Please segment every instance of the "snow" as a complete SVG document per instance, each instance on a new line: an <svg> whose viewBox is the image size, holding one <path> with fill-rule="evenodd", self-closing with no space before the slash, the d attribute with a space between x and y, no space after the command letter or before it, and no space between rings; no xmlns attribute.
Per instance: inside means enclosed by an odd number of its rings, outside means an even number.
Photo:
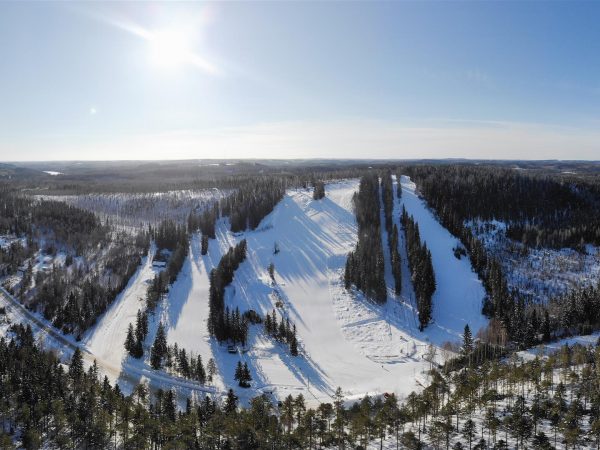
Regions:
<svg viewBox="0 0 600 450"><path fill-rule="evenodd" d="M469 324L474 336L480 328L487 326L487 321L481 313L482 303L485 293L481 282L473 270L469 259L465 257L458 259L453 255L453 248L460 245L460 241L441 225L423 200L417 195L415 184L407 177L403 176L401 181L403 190L402 202L409 214L414 216L419 226L421 237L431 251L437 287L433 297L433 322L427 329L427 334L432 341L439 344L446 340L456 340L460 338L465 325Z"/></svg>
<svg viewBox="0 0 600 450"><path fill-rule="evenodd" d="M202 357L204 363L214 357L220 376L204 390L219 393L229 386L235 387L234 372L238 361L248 362L253 381L250 389L235 389L243 403L260 392L272 393L275 398L303 393L309 405L330 400L339 385L348 399L394 391L401 398L419 387L426 380L422 372L431 364L425 360L430 344L438 346L449 340L459 341L465 324L469 323L474 333L487 324L480 312L484 291L467 258L455 259L452 249L459 241L441 226L427 206L416 194L414 184L404 176L401 181L403 192L402 199L395 198L394 220L398 226L402 204L419 224L422 237L430 247L438 285L433 300L433 321L424 332L419 332L402 233L400 249L403 260L403 293L397 298L393 292L386 233L382 231L389 299L383 307L370 302L357 292L344 290L342 278L347 254L356 246L357 228L351 201L360 181L353 179L327 184L325 199L313 200L311 191L303 189L290 190L254 232L230 233L227 220L222 219L217 222L217 239L210 239L208 255L201 255L199 235L192 236L188 257L176 281L151 318L145 348L149 349L160 321L165 324L168 342ZM87 352L97 358L101 367L108 367L109 377L122 383L147 379L155 386L167 387L174 385L186 392L199 390L197 384L148 368L148 350L144 360L136 360L125 354L124 343L128 326L144 303L146 289L156 270L149 255L126 287L94 328L85 335L81 344ZM279 317L288 317L297 327L300 356L292 357L286 347L265 335L262 325L251 325L247 353L229 354L226 345L217 343L207 333L209 274L229 247L246 238L249 254L235 274L234 281L226 290L226 303L229 308L239 307L241 312L252 309L263 315L275 308ZM272 262L275 267L275 281L271 280L267 268ZM275 243L281 251L274 255Z"/></svg>
<svg viewBox="0 0 600 450"><path fill-rule="evenodd" d="M494 254L501 262L506 275L509 288L515 289L533 301L539 303L545 303L552 298L577 288L595 284L600 274L600 248L592 245L585 245L585 251L579 251L569 248L556 249L544 248L527 248L522 243L509 239L506 235L507 224L498 220L488 221L478 221L469 221L467 224L484 244L487 250Z"/></svg>
<svg viewBox="0 0 600 450"><path fill-rule="evenodd" d="M573 336L561 339L550 343L538 345L523 351L517 352L517 355L525 361L535 359L536 356L547 356L557 352L566 345L570 347L577 345L588 347L590 346L595 347L599 341L600 337L600 332L595 332L590 334Z"/></svg>
<svg viewBox="0 0 600 450"><path fill-rule="evenodd" d="M20 241L22 245L26 245L26 239L23 238L19 238L13 235L0 235L0 248L1 248L5 249L9 247L14 243L18 241Z"/></svg>
<svg viewBox="0 0 600 450"><path fill-rule="evenodd" d="M56 176L64 174L62 172L52 171L42 171L45 173L51 176Z"/></svg>
<svg viewBox="0 0 600 450"><path fill-rule="evenodd" d="M118 296L104 315L100 317L96 325L86 332L82 340L83 343L91 353L115 366L119 367L127 357L127 353L124 347L128 327L131 322L135 325L137 311L145 308L145 301L148 282L154 278L155 271L152 265L152 250L150 255L144 258L140 267L132 277L123 291Z"/></svg>
<svg viewBox="0 0 600 450"><path fill-rule="evenodd" d="M418 331L409 272L405 261L403 269L405 285L403 296L396 299L390 286L388 302L383 306L373 304L355 292L348 293L343 287L342 276L347 254L356 245L357 231L351 198L358 188L358 179L327 184L325 199L315 201L310 190L290 190L256 231L229 233L227 220L217 222L217 240L210 240L208 255L200 256L198 235L192 239L188 258L170 292L151 321L148 342L152 342L159 321L165 323L169 344L175 343L193 353L201 355L205 363L213 357L221 374L214 384L222 389L236 384L232 377L238 360L247 361L253 377L252 389L237 389L243 402L260 392L273 392L277 398L303 393L308 402L328 401L338 385L349 397L393 391L404 396L417 387L422 370L430 366L424 359L429 342L439 345L448 340L459 340L465 324L469 323L475 332L487 323L480 312L484 292L467 259L456 260L451 249L458 242L438 222L423 202L414 193L414 185L403 179L403 203L420 224L423 237L432 247L433 264L440 282L434 298L434 322L422 333ZM297 327L301 356L293 358L285 347L264 334L261 325L251 326L247 354L229 354L225 344L217 344L207 333L209 273L225 251L245 237L248 245L248 256L236 272L234 280L226 291L226 303L229 308L252 309L262 314L276 308L278 316L288 317ZM402 204L397 199L393 219L398 222ZM271 262L275 267L275 284L271 280L267 268ZM276 255L273 251L276 242L280 250ZM384 246L387 252L387 237L384 233ZM275 308L279 300L284 307ZM390 272L386 278L392 285Z"/></svg>
<svg viewBox="0 0 600 450"><path fill-rule="evenodd" d="M112 224L124 227L132 227L136 228L148 224L155 224L167 219L183 222L187 220L189 213L193 211L197 213L201 212L207 207L229 194L231 190L214 189L184 190L176 190L165 192L139 193L112 193L108 194L98 193L75 195L37 195L36 198L40 199L60 201L94 212L103 220L109 218Z"/></svg>

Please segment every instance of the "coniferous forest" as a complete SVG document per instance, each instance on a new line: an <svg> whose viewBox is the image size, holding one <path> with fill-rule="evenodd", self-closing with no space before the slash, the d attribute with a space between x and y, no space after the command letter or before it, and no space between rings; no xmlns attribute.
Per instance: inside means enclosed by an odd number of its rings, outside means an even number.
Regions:
<svg viewBox="0 0 600 450"><path fill-rule="evenodd" d="M353 1L331 2L103 1L72 2L0 1L0 450L600 450L600 0L568 2Z"/></svg>
<svg viewBox="0 0 600 450"><path fill-rule="evenodd" d="M94 363L86 371L81 352L76 350L67 366L63 366L54 354L38 348L30 328L16 325L8 338L0 338L0 422L0 445L3 449L20 448L152 448L219 449L280 448L303 449L330 448L365 448L369 444L384 444L409 449L462 449L555 448L558 443L570 448L592 448L600 444L600 379L595 375L600 368L600 347L565 347L545 360L537 358L527 363L489 361L475 365L475 349L467 336L463 344L460 369L452 369L452 364L430 370L427 384L420 393L411 393L402 403L392 394L379 397L366 396L348 406L340 389L335 392L331 402L308 408L303 395L289 396L275 406L265 395L253 398L247 408L241 408L232 389L221 402L207 397L191 401L181 411L174 390L151 392L146 384L138 384L128 396L105 378L101 379ZM173 348L172 352L180 368L199 378L208 377L199 358L193 367L182 358L186 355ZM239 385L247 382L249 373L246 365L238 364Z"/></svg>
<svg viewBox="0 0 600 450"><path fill-rule="evenodd" d="M600 285L593 281L540 301L511 287L507 265L479 234L487 221L505 222L507 242L525 256L532 250L569 248L584 255L598 242L596 224L598 185L593 176L557 174L545 169L525 171L496 166L414 164L345 170L337 173L361 177L352 201L358 227L357 245L346 260L344 279L347 289L354 287L376 303L385 303L384 248L386 235L395 292L402 294L400 246L403 238L422 332L431 322L436 281L430 247L421 234L418 221L403 210L397 228L393 200L403 198L400 183L394 191L392 173L409 175L441 224L461 241L453 250L457 260L466 255L487 292L480 309L491 321L475 335L466 325L463 346L432 347L422 356L429 366L422 390L399 401L392 393L344 403L344 392L338 389L331 402L308 407L302 395L278 399L261 395L240 405L235 392L190 400L182 410L175 390L158 391L141 384L128 397L99 374L77 351L68 365L60 365L55 356L37 345L29 328L14 324L0 342L1 447L56 448L356 448L383 445L401 448L520 448L591 447L598 444L600 426L596 396L597 348L563 347L558 354L522 363L510 352L567 336L589 333L600 328ZM265 233L258 225L273 210L288 188L320 200L325 192L325 180L336 178L335 171L242 178L226 197L172 218L123 230L106 217L59 200L29 196L3 185L0 191L0 238L0 276L12 282L5 286L30 309L41 313L55 327L78 338L97 321L131 279L147 254L159 268L143 287L147 294L127 332L123 344L129 356L143 360L163 377L173 375L210 391L222 362L167 341L168 324L153 315L159 302L171 300L167 296L198 238L201 255L209 255L209 241L226 231L222 225L229 223L232 233ZM257 329L291 366L312 363L302 333L301 318L291 320L290 300L271 293L284 289L286 278L276 287L274 263L281 255L278 241L268 243L270 284L264 288L278 299L275 309L263 315L226 302L225 292L248 251L246 239L225 253L210 276L208 329L224 352L246 353L251 325L263 324ZM238 359L232 388L255 395L257 368L245 357ZM6 327L6 310L0 307L0 326ZM150 322L159 327L149 340ZM446 351L443 365L434 355ZM315 212L330 203L316 204ZM283 253L291 251L287 242Z"/></svg>
<svg viewBox="0 0 600 450"><path fill-rule="evenodd" d="M243 231L249 228L253 230L258 226L262 219L272 211L275 206L282 198L285 192L285 186L282 180L274 177L266 177L248 181L247 183L242 185L231 195L225 198L221 203L221 211L223 216L229 216L231 227L231 231L236 232Z"/></svg>
<svg viewBox="0 0 600 450"><path fill-rule="evenodd" d="M432 296L436 289L435 276L430 252L425 242L421 241L418 224L414 220L403 207L401 218L401 222L405 231L406 239L406 248L413 286L416 297L416 302L419 315L419 322L421 331L428 325L431 319L432 309Z"/></svg>
<svg viewBox="0 0 600 450"><path fill-rule="evenodd" d="M549 303L538 303L509 288L501 262L490 253L467 225L472 220L502 220L508 223L507 236L531 247L575 247L579 249L586 244L596 244L598 235L596 215L600 214L595 199L598 192L598 185L594 178L561 176L545 172L527 173L499 167L453 166L440 165L434 166L422 165L403 168L416 182L420 192L436 212L443 225L461 240L470 257L474 269L482 280L487 293L481 310L501 326L490 326L488 337L494 342L504 341L503 332L507 334L509 341L521 348L561 337L597 329L600 325L594 313L589 314L589 307L598 301L598 290L595 283L588 287L577 288L566 294L556 296Z"/></svg>
<svg viewBox="0 0 600 450"><path fill-rule="evenodd" d="M384 275L384 258L381 237L379 179L376 174L372 173L361 178L359 189L353 198L358 228L358 241L355 250L348 255L345 269L344 280L347 289L353 285L371 299L379 303L385 303L387 296Z"/></svg>
<svg viewBox="0 0 600 450"><path fill-rule="evenodd" d="M23 236L23 240L17 240L7 248L0 248L0 274L9 275L23 271L22 282L13 291L25 305L34 310L39 311L59 329L79 336L93 324L125 286L138 267L149 246L149 235L142 230L133 236L126 233L113 231L108 224L103 224L94 214L58 201L47 200L33 201L9 190L2 190L0 196L1 208L8 214L2 222L2 233L11 233ZM42 264L42 269L33 274L33 264ZM59 260L61 264L52 264L44 262Z"/></svg>
<svg viewBox="0 0 600 450"><path fill-rule="evenodd" d="M397 225L393 223L393 209L394 201L393 184L391 171L386 171L382 176L381 181L382 199L384 210L385 224L388 240L388 244L390 252L392 274L394 278L394 286L396 295L400 295L402 288L401 258L398 247L399 243L399 237ZM398 191L401 197L401 187L398 183ZM398 181L401 178L397 177Z"/></svg>
<svg viewBox="0 0 600 450"><path fill-rule="evenodd" d="M209 314L208 327L210 334L220 341L231 340L235 343L240 343L245 344L247 336L247 331L248 325L246 319L241 316L237 310L232 313L225 304L225 288L230 284L233 279L235 271L246 258L246 240L241 240L234 248L230 247L228 251L221 259L217 267L211 271L210 278Z"/></svg>

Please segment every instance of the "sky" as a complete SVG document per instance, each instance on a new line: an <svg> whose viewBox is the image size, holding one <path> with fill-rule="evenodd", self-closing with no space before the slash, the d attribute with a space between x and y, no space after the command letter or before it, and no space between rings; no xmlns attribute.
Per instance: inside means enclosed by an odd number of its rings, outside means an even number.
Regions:
<svg viewBox="0 0 600 450"><path fill-rule="evenodd" d="M295 2L150 3L132 2L0 2L0 161L225 158L395 158L556 159L600 159L600 2L432 2Z"/></svg>

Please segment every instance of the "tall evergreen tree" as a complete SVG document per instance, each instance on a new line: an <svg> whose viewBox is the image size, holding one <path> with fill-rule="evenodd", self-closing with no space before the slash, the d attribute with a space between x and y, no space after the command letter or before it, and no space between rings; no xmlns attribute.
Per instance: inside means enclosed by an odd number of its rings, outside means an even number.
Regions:
<svg viewBox="0 0 600 450"><path fill-rule="evenodd" d="M164 325L160 321L157 331L155 339L151 349L151 359L150 357L151 366L156 370L161 369L162 367L164 358L167 356L168 347L166 338L166 334L164 329Z"/></svg>

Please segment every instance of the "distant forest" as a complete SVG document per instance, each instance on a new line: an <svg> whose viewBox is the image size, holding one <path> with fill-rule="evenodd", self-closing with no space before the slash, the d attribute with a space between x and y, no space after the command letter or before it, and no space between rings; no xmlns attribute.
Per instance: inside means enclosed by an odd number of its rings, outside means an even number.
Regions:
<svg viewBox="0 0 600 450"><path fill-rule="evenodd" d="M500 220L508 223L507 236L529 246L558 248L567 247L580 248L585 244L600 245L600 178L569 177L497 167L449 166L408 166L403 169L417 183L420 192L437 212L447 227L453 232L461 228L466 220Z"/></svg>

